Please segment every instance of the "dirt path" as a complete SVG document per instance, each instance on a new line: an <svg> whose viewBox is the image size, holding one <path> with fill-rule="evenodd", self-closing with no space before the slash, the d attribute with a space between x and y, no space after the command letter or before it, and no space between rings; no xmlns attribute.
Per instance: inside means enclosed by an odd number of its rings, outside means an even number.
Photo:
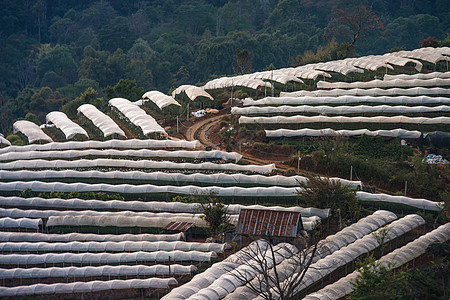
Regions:
<svg viewBox="0 0 450 300"><path fill-rule="evenodd" d="M207 135L208 130L216 124L223 116L224 115L217 115L203 120L202 120L194 124L185 131L186 139L191 141L194 140L197 135L200 141L204 146L212 144L212 142L208 140Z"/></svg>

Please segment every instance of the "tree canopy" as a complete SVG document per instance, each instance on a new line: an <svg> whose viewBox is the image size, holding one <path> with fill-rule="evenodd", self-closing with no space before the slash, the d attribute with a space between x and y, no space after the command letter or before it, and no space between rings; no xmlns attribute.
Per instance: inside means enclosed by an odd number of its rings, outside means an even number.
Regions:
<svg viewBox="0 0 450 300"><path fill-rule="evenodd" d="M171 0L161 2L132 0L126 2L113 0L61 1L0 1L0 52L0 88L2 99L2 132L8 132L11 120L25 116L29 109L31 97L23 98L23 93L37 93L46 86L59 93L61 99L79 97L87 87L93 88L103 97L105 87L116 85L121 79L136 80L137 85L145 90L155 89L166 93L172 88L182 84L202 83L210 77L264 70L269 65L279 68L328 59L323 53L334 53L332 59L348 56L385 53L394 47L417 48L422 40L433 37L438 41L445 39L450 27L449 7L444 0L396 1L358 1L348 0L326 1L270 0L243 0L193 1ZM331 52L326 47L334 37L337 44ZM41 105L41 113L48 112L49 106ZM309 55L318 52L317 56Z"/></svg>

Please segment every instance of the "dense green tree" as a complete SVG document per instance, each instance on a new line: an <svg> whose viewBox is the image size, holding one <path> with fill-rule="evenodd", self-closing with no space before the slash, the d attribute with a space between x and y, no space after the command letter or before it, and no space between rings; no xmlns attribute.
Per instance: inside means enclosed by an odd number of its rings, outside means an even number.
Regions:
<svg viewBox="0 0 450 300"><path fill-rule="evenodd" d="M215 8L211 5L202 1L193 1L188 4L183 4L176 7L175 13L179 26L188 32L192 34L198 35L203 33L206 29L213 30L215 29Z"/></svg>
<svg viewBox="0 0 450 300"><path fill-rule="evenodd" d="M63 79L65 84L75 82L77 78L77 67L70 51L67 46L56 45L55 47L51 48L47 51L42 51L37 60L36 72L37 74L37 80L40 85L42 85L42 81L46 73L52 71Z"/></svg>
<svg viewBox="0 0 450 300"><path fill-rule="evenodd" d="M59 110L66 113L69 118L76 119L77 115L77 109L80 105L85 104L91 104L97 107L98 109L103 110L106 108L106 103L103 98L99 98L97 91L89 87L82 95L71 101L63 105Z"/></svg>
<svg viewBox="0 0 450 300"><path fill-rule="evenodd" d="M107 50L112 52L118 48L123 48L121 49L127 50L131 47L136 37L132 34L128 28L127 23L127 19L123 17L116 17L108 23L101 28L98 33L98 38L100 45L103 50Z"/></svg>
<svg viewBox="0 0 450 300"><path fill-rule="evenodd" d="M130 59L145 61L149 56L150 55L155 52L150 46L147 41L143 40L144 39L138 38L134 43L130 50L128 50L127 54Z"/></svg>
<svg viewBox="0 0 450 300"><path fill-rule="evenodd" d="M128 99L134 101L141 99L145 91L142 87L137 86L137 84L135 80L124 79L120 79L116 85L112 86L107 86L105 89L105 95L108 100L112 98L119 98L117 97Z"/></svg>
<svg viewBox="0 0 450 300"><path fill-rule="evenodd" d="M41 82L41 86L46 86L51 88L54 89L64 86L65 84L63 77L62 77L54 72L55 71L47 71L44 75Z"/></svg>
<svg viewBox="0 0 450 300"><path fill-rule="evenodd" d="M69 18L59 18L49 27L49 31L51 40L56 43L63 44L68 44L77 41L81 27L80 25L73 20Z"/></svg>
<svg viewBox="0 0 450 300"><path fill-rule="evenodd" d="M102 87L106 86L112 83L110 79L112 74L111 74L107 64L108 57L110 56L110 53L106 51L97 51L93 48L91 46L87 46L84 50L84 58L81 60L79 69L78 70L79 77L85 79L89 79L97 81Z"/></svg>
<svg viewBox="0 0 450 300"><path fill-rule="evenodd" d="M430 36L435 37L440 39L444 37L443 31L441 30L439 20L437 17L426 14L416 15L406 17L399 17L387 25L386 30L386 38L387 48L391 48L395 46L402 46L408 49L413 49L419 47L421 41Z"/></svg>
<svg viewBox="0 0 450 300"><path fill-rule="evenodd" d="M99 91L99 83L94 80L90 79L81 79L72 85L67 85L62 88L58 88L58 92L67 97L74 98L78 97L80 95L89 88L93 88L94 90Z"/></svg>
<svg viewBox="0 0 450 300"><path fill-rule="evenodd" d="M25 117L25 120L32 122L38 125L41 125L42 124L38 117L35 114L31 113L27 113Z"/></svg>
<svg viewBox="0 0 450 300"><path fill-rule="evenodd" d="M108 1L98 1L93 4L88 8L84 9L81 13L81 21L85 26L89 26L96 30L100 30L104 24L108 24L111 20L115 18L117 14L115 10Z"/></svg>
<svg viewBox="0 0 450 300"><path fill-rule="evenodd" d="M300 182L299 184L302 189L299 190L298 195L301 201L308 206L320 208L329 208L334 212L339 211L335 214L343 218L352 218L356 221L359 207L355 191L351 190L348 186L344 186L338 181L328 179L315 176L310 176L306 182Z"/></svg>

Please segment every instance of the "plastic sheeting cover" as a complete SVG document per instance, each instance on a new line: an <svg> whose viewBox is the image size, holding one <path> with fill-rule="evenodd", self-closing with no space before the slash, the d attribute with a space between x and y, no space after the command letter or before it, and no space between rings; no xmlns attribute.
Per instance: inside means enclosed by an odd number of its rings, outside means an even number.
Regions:
<svg viewBox="0 0 450 300"><path fill-rule="evenodd" d="M79 141L55 142L41 145L39 144L23 146L13 146L6 148L0 149L0 153L13 152L39 151L60 150L90 149L95 148L106 149L110 148L117 149L138 149L161 148L183 148L194 149L200 147L201 143L197 140L191 141L180 140L176 141L170 140L154 140L150 139L146 140L133 139L125 140L114 140L102 141Z"/></svg>
<svg viewBox="0 0 450 300"><path fill-rule="evenodd" d="M77 108L78 113L82 113L85 117L92 121L93 124L100 129L103 133L104 137L107 137L111 135L116 134L126 137L124 131L108 116L99 110L92 104L83 104Z"/></svg>
<svg viewBox="0 0 450 300"><path fill-rule="evenodd" d="M450 98L446 97L415 96L367 96L345 95L340 95L338 96L322 96L318 97L314 96L296 96L274 97L267 97L259 100L245 99L243 101L243 106L270 105L297 105L320 104L320 105L327 104L339 104L362 103L375 103L412 105L421 104L450 104Z"/></svg>
<svg viewBox="0 0 450 300"><path fill-rule="evenodd" d="M205 220L199 217L191 216L174 216L170 218L164 217L155 217L133 216L109 215L98 216L94 215L85 215L69 216L50 216L46 225L47 227L62 226L84 226L107 227L109 226L114 227L129 227L158 228L162 228L173 222L186 222L191 223L198 227L208 227L208 226Z"/></svg>
<svg viewBox="0 0 450 300"><path fill-rule="evenodd" d="M0 182L0 190L5 191L21 191L25 189L30 189L37 192L95 192L105 192L137 194L148 193L167 193L191 195L209 195L212 193L218 196L251 197L296 197L299 188L277 187L278 186L268 187L253 187L249 188L235 187L223 187L211 186L207 187L187 186L157 186L148 184L140 185L136 185L122 184L118 185L100 184L94 184L74 183L70 184L57 182L49 183L36 181L26 182L20 182L16 181L6 183Z"/></svg>
<svg viewBox="0 0 450 300"><path fill-rule="evenodd" d="M114 168L122 168L131 169L135 168L142 169L159 169L190 170L215 171L242 172L248 172L266 174L270 174L276 169L274 164L262 166L254 165L238 165L229 163L227 164L203 163L196 164L190 163L177 163L166 161L157 161L143 160L137 161L131 160L109 159L82 160L71 161L59 160L52 161L42 160L22 160L6 163L0 163L0 169L6 170L21 169L41 169L56 168L60 169L81 168L99 168L103 167Z"/></svg>
<svg viewBox="0 0 450 300"><path fill-rule="evenodd" d="M349 83L345 82L329 82L321 81L317 82L317 89L333 89L337 88L341 89L362 88L382 88L403 87L407 88L414 87L427 87L446 86L450 86L450 79L444 78L435 78L431 79L416 79L406 80L402 79L384 80L375 80L364 82L353 82Z"/></svg>
<svg viewBox="0 0 450 300"><path fill-rule="evenodd" d="M362 201L386 202L393 203L397 203L406 205L426 210L435 211L441 211L444 206L444 202L435 202L430 200L413 198L402 196L393 196L385 194L375 194L359 191L358 190L357 197Z"/></svg>
<svg viewBox="0 0 450 300"><path fill-rule="evenodd" d="M436 117L432 118L424 117L415 117L397 116L387 117L383 116L365 117L354 117L338 116L334 117L322 116L313 116L311 117L298 115L300 116L291 116L287 117L285 116L263 117L250 117L242 116L238 119L240 124L286 124L290 123L292 124L315 123L321 122L326 123L387 123L410 124L418 124L422 125L427 124L450 124L450 117Z"/></svg>
<svg viewBox="0 0 450 300"><path fill-rule="evenodd" d="M338 136L344 136L348 137L365 135L370 136L395 137L399 138L418 139L423 134L419 131L410 131L402 129L384 130L380 130L372 131L367 129L351 130L334 130L330 128L322 129L314 129L304 128L296 130L285 129L269 130L265 130L266 136L270 138L289 137L301 137L305 136L310 137L324 137L329 136L333 137Z"/></svg>
<svg viewBox="0 0 450 300"><path fill-rule="evenodd" d="M305 274L304 279L296 288L295 293L299 293L301 291L317 282L340 267L354 260L360 256L373 250L380 246L373 234L367 235L351 244L342 248L330 255L312 264ZM426 223L419 215L408 215L403 218L393 222L388 226L389 230L385 238L384 243L386 243ZM279 275L288 278L292 275L289 272L288 274ZM257 294L254 298L259 299ZM276 290L272 292L276 294ZM278 294L275 298L279 298Z"/></svg>
<svg viewBox="0 0 450 300"><path fill-rule="evenodd" d="M5 138L1 133L0 135L0 145L2 145L11 146L11 145L10 141Z"/></svg>
<svg viewBox="0 0 450 300"><path fill-rule="evenodd" d="M175 151L159 150L149 150L145 149L135 150L126 150L106 149L106 150L90 149L86 150L73 150L55 151L51 150L47 151L35 151L13 152L7 152L0 155L0 161L23 160L27 160L41 158L50 158L55 159L59 158L66 159L70 159L88 156L99 157L104 156L108 156L112 157L116 156L123 157L152 158L178 158L201 159L212 159L228 161L233 160L237 163L243 156L235 152L224 152L219 150L209 151L193 151L179 150Z"/></svg>
<svg viewBox="0 0 450 300"><path fill-rule="evenodd" d="M397 249L390 253L384 256L375 263L378 265L382 265L388 269L397 268L425 253L425 251L430 244L437 243L442 243L448 241L450 238L450 223L447 223L428 233L422 236L402 247ZM305 300L336 300L344 297L353 291L353 287L352 283L360 274L358 270L357 270L350 274L314 293L310 294L303 298Z"/></svg>
<svg viewBox="0 0 450 300"><path fill-rule="evenodd" d="M386 211L378 211L373 214L360 220L356 223L349 226L334 235L331 235L326 238L324 243L328 246L318 253L317 258L326 256L347 244L367 234L389 222L397 218L393 213ZM204 273L196 275L192 281L174 290L165 297L168 299L186 299L200 290L210 286L219 277L226 273L226 270L230 270L239 266L243 255L241 252L237 252L234 256L232 256L220 263L213 265L211 269ZM235 292L229 295L237 295L239 299L240 292L246 289L246 287L238 287ZM244 249L244 253L257 253L257 251L249 250ZM248 247L255 247L254 243ZM259 240L260 244L266 241ZM282 262L281 267L286 263ZM264 248L264 244L259 246ZM233 296L231 299L235 299Z"/></svg>
<svg viewBox="0 0 450 300"><path fill-rule="evenodd" d="M429 73L425 73L427 74L422 73L414 74L413 75L403 74L394 75L386 74L384 75L383 80L391 80L400 79L405 80L422 79L422 80L426 79L430 79L437 78L446 79L450 78L450 72L433 72Z"/></svg>
<svg viewBox="0 0 450 300"><path fill-rule="evenodd" d="M53 278L57 277L64 278L90 277L111 276L152 276L185 275L189 275L197 271L196 267L192 265L187 265L171 264L170 266L166 265L154 265L150 266L142 265L129 265L109 266L87 267L59 267L37 268L24 268L0 269L0 279L31 278Z"/></svg>
<svg viewBox="0 0 450 300"><path fill-rule="evenodd" d="M144 289L148 288L153 289L168 289L179 283L173 278L150 278L148 279L113 280L107 281L100 281L78 282L66 283L44 284L36 284L27 286L5 287L0 287L0 297L16 297L28 295L63 294L94 292L110 290L133 289Z"/></svg>
<svg viewBox="0 0 450 300"><path fill-rule="evenodd" d="M28 233L21 232L0 232L0 242L69 242L78 241L82 242L93 241L103 242L108 241L118 242L125 241L147 241L151 242L160 241L178 241L184 238L184 233L170 234L121 234L117 235L107 234L73 233L61 234Z"/></svg>
<svg viewBox="0 0 450 300"><path fill-rule="evenodd" d="M57 111L53 111L53 112L48 113L46 117L47 122L51 122L52 123L63 132L67 140L68 140L72 139L75 135L79 134L85 136L86 138L90 138L89 137L86 131L81 127L68 118L66 114L62 112Z"/></svg>
<svg viewBox="0 0 450 300"><path fill-rule="evenodd" d="M273 114L296 113L334 114L340 114L373 113L403 113L407 114L414 113L427 113L450 112L450 106L444 105L431 107L425 106L392 106L384 105L374 106L360 105L358 106L284 106L270 107L272 106L260 107L253 106L242 108L234 107L230 110L232 114L248 115L255 114Z"/></svg>
<svg viewBox="0 0 450 300"><path fill-rule="evenodd" d="M14 228L33 229L38 230L40 225L41 227L42 225L42 220L40 219L36 219L22 218L14 219L7 217L5 218L0 218L0 228Z"/></svg>
<svg viewBox="0 0 450 300"><path fill-rule="evenodd" d="M13 125L13 132L15 133L20 132L25 136L28 138L28 142L31 143L38 141L42 141L53 142L53 141L48 135L44 133L40 127L36 124L32 122L24 120L18 120L20 121L16 121ZM2 151L7 151L6 149ZM9 142L8 140L9 145L11 145ZM4 139L4 137L1 138ZM1 142L4 143L6 142Z"/></svg>
<svg viewBox="0 0 450 300"><path fill-rule="evenodd" d="M414 96L437 95L450 95L450 89L437 87L433 88L414 87L412 88L397 88L383 89L379 88L363 89L358 88L352 89L340 89L324 90L308 91L286 92L280 92L280 97L287 97L310 96L319 97L332 96L336 97L337 96L392 96L397 95Z"/></svg>
<svg viewBox="0 0 450 300"><path fill-rule="evenodd" d="M161 202L151 201L146 202L140 201L131 201L111 200L107 201L99 200L84 200L75 198L67 199L62 199L54 198L48 199L36 197L30 198L23 198L15 196L9 197L0 196L0 206L5 207L41 207L72 209L112 210L122 212L127 210L132 211L157 212L180 213L201 213L203 209L200 203ZM288 207L253 205L248 206L237 204L229 204L226 208L229 215L239 215L241 209L268 209L280 211L300 212L303 217L317 216L321 218L325 218L329 216L330 209L309 208L305 208L297 206Z"/></svg>
<svg viewBox="0 0 450 300"><path fill-rule="evenodd" d="M52 242L10 242L0 243L0 251L5 252L132 252L143 251L147 252L162 251L173 251L177 250L184 251L194 251L223 253L228 246L227 244L209 243L204 243L177 241L171 242L162 241L154 242L141 241L103 242L90 241L88 242L81 242L74 241L66 243Z"/></svg>
<svg viewBox="0 0 450 300"><path fill-rule="evenodd" d="M114 98L109 101L109 105L116 108L118 110L132 123L136 126L142 129L144 135L155 133L159 133L163 135L167 136L167 134L163 128L159 125L153 117L149 115L142 109L128 100L123 98Z"/></svg>
<svg viewBox="0 0 450 300"><path fill-rule="evenodd" d="M172 92L172 96L174 99L176 95L185 92L188 97L191 101L193 101L198 97L205 97L211 99L209 100L214 100L212 96L203 89L203 88L191 85L181 85Z"/></svg>
<svg viewBox="0 0 450 300"><path fill-rule="evenodd" d="M0 265L29 265L52 264L70 263L81 264L114 264L134 262L174 262L187 261L210 262L212 258L216 258L217 254L214 252L209 252L191 251L187 252L177 250L173 251L138 252L124 253L59 253L37 254L16 254L0 255Z"/></svg>
<svg viewBox="0 0 450 300"><path fill-rule="evenodd" d="M164 93L157 91L149 91L145 93L142 96L143 99L147 98L158 106L161 110L166 107L170 105L182 106L175 100L175 99L170 96L164 94Z"/></svg>
<svg viewBox="0 0 450 300"><path fill-rule="evenodd" d="M45 179L78 178L93 179L91 178L102 179L116 179L118 184L120 180L132 180L164 182L173 182L177 185L182 185L196 183L206 183L220 186L225 184L232 185L243 185L280 186L299 186L300 183L306 183L307 178L303 176L291 176L289 177L280 175L268 176L259 175L233 174L220 173L212 174L192 173L194 174L175 173L130 171L126 172L116 171L103 172L99 171L83 171L69 170L57 171L53 170L33 171L24 170L12 171L0 170L0 179L6 180ZM339 178L330 178L330 180L335 180L340 182L341 184L355 188L362 185L361 181L351 181Z"/></svg>

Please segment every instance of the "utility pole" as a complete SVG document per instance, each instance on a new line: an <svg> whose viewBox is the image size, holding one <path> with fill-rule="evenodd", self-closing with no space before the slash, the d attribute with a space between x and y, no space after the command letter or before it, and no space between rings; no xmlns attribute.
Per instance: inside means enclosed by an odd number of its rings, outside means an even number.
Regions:
<svg viewBox="0 0 450 300"><path fill-rule="evenodd" d="M297 155L298 153L298 163L297 170L298 168L297 173L299 173L300 165L301 156L300 158L300 152L299 149Z"/></svg>
<svg viewBox="0 0 450 300"><path fill-rule="evenodd" d="M352 181L352 172L353 174L352 170L352 166L351 164L350 175L350 181Z"/></svg>
<svg viewBox="0 0 450 300"><path fill-rule="evenodd" d="M405 187L404 192L404 196L406 196L407 190L407 181L405 181Z"/></svg>
<svg viewBox="0 0 450 300"><path fill-rule="evenodd" d="M190 103L188 101L187 110L187 121L189 121L189 107Z"/></svg>
<svg viewBox="0 0 450 300"><path fill-rule="evenodd" d="M271 92L271 96L274 97L274 89L273 74L273 69L271 72L271 86L272 90Z"/></svg>
<svg viewBox="0 0 450 300"><path fill-rule="evenodd" d="M177 114L176 119L176 123L177 133L179 133L179 119Z"/></svg>

